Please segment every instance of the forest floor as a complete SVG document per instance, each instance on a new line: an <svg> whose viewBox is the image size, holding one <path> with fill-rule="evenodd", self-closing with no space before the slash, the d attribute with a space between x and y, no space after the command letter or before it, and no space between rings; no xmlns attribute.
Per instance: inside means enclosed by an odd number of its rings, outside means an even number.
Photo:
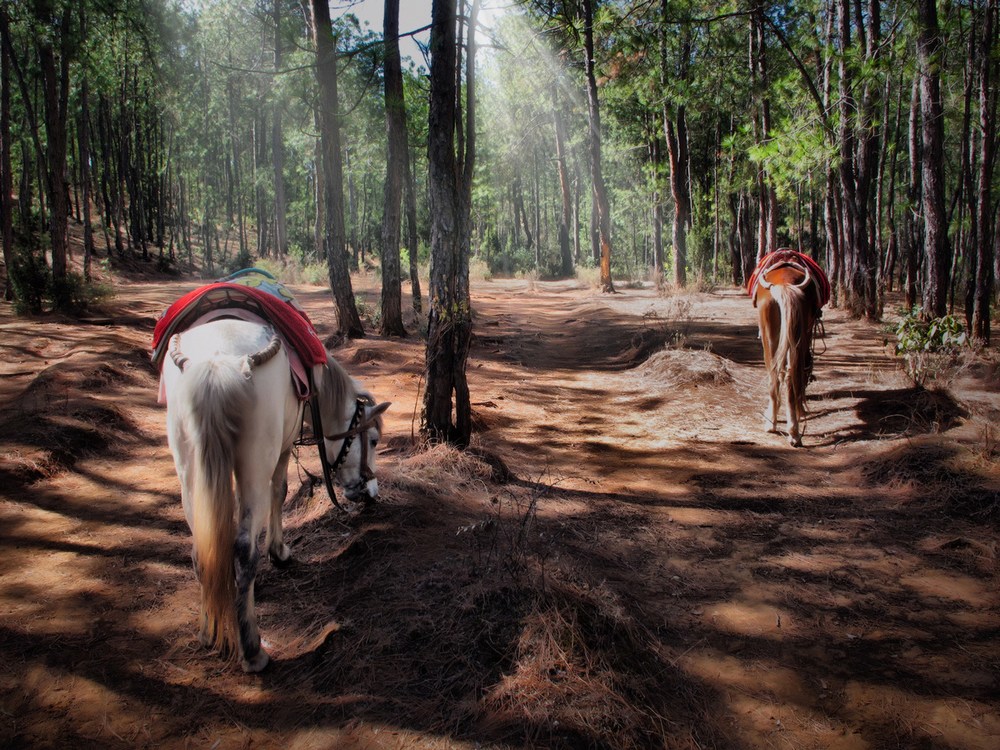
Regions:
<svg viewBox="0 0 1000 750"><path fill-rule="evenodd" d="M372 512L340 513L304 472L318 470L318 457L304 448L290 470L284 527L297 562L287 571L263 564L256 589L262 634L274 660L263 674L247 675L197 645L198 590L148 348L157 315L197 282L134 277L118 280L116 297L82 319L14 317L9 304L0 306L0 741L5 748L615 748L998 748L1000 744L1000 373L996 356L978 356L928 390L913 387L887 349L882 328L828 309L802 449L762 429L764 378L753 307L738 288L672 295L647 287L604 296L582 283L499 280L474 282L475 337L468 370L477 430L472 451L414 449L424 352L420 337L332 342L334 355L380 400L392 400L378 461L382 500ZM328 291L292 285L323 337L335 329ZM377 279L363 274L353 280L360 298L377 310Z"/></svg>

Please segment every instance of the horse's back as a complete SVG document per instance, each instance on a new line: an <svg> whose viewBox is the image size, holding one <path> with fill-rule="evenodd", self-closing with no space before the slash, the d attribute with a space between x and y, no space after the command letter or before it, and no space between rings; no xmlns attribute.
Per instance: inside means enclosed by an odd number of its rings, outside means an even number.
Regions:
<svg viewBox="0 0 1000 750"><path fill-rule="evenodd" d="M269 444L280 439L282 450L290 438L298 412L298 401L292 387L289 360L283 346L272 359L248 369L243 368L246 358L266 348L275 334L269 326L251 321L226 318L212 321L186 330L180 334L180 349L187 361L184 371L196 369L201 362L217 362L222 369L238 369L248 396L247 407L240 416L239 443ZM179 388L182 371L169 356L164 363L164 381L169 420L172 405L179 413L193 405L172 404L173 399L187 389ZM254 452L240 448L239 453L248 456ZM268 458L276 451L272 448L264 451Z"/></svg>

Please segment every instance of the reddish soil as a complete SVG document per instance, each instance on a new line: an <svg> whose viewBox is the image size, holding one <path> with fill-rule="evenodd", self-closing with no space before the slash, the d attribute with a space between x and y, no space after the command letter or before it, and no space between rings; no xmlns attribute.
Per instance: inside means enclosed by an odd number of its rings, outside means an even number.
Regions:
<svg viewBox="0 0 1000 750"><path fill-rule="evenodd" d="M284 524L297 562L287 571L264 564L257 583L261 629L275 661L262 675L245 675L196 643L197 586L189 562L189 540L147 350L156 316L195 281L121 281L115 299L84 318L17 318L5 304L0 320L0 747L311 748L991 748L1000 747L1000 484L996 359L981 354L934 390L915 389L886 350L882 329L829 309L802 450L762 429L764 382L753 308L739 289L666 296L646 287L604 296L580 284L498 280L474 283L475 341L468 369L478 431L472 452L413 448L423 360L421 339L328 342L341 362L382 400L392 400L378 467L384 499L371 513L340 513L308 477L319 461L304 450L290 472ZM333 331L333 309L323 288L292 286L324 336ZM376 279L359 276L355 288L377 310Z"/></svg>

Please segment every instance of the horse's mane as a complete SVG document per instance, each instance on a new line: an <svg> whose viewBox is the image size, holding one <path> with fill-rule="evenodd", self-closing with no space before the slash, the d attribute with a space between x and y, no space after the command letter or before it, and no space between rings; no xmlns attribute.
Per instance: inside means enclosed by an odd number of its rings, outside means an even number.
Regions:
<svg viewBox="0 0 1000 750"><path fill-rule="evenodd" d="M327 373L321 379L321 405L324 411L323 415L324 421L331 419L340 419L345 410L346 403L360 397L366 399L373 405L375 404L373 396L361 387L344 369L336 359L328 354L326 367ZM381 434L383 426L382 417L380 413L375 420L375 425Z"/></svg>
<svg viewBox="0 0 1000 750"><path fill-rule="evenodd" d="M348 374L332 356L328 354L326 364L320 380L320 391L321 403L324 413L324 421L331 419L340 419L346 402L353 394L355 388L352 380Z"/></svg>

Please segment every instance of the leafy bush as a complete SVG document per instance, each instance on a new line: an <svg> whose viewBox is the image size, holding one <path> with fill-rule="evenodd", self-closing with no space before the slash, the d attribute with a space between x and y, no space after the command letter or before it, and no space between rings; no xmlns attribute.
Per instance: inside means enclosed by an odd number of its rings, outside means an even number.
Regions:
<svg viewBox="0 0 1000 750"><path fill-rule="evenodd" d="M15 309L18 314L38 314L42 312L44 300L51 290L51 275L42 252L35 252L25 246L19 246L15 251L10 272L10 280L14 293Z"/></svg>
<svg viewBox="0 0 1000 750"><path fill-rule="evenodd" d="M947 315L939 318L925 319L921 316L919 309L915 307L904 315L895 330L896 342L894 350L895 355L904 358L907 373L916 385L921 386L929 379L934 379L955 359L962 349L969 346L969 339L962 322L953 315Z"/></svg>

